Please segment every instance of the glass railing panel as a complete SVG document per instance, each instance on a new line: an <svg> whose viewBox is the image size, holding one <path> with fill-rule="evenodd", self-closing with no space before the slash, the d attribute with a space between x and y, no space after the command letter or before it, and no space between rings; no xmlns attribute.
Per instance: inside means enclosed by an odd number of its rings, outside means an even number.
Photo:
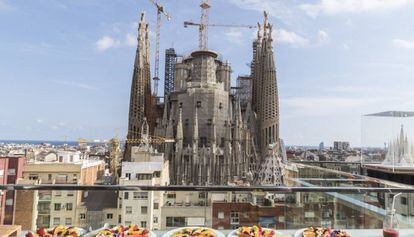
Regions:
<svg viewBox="0 0 414 237"><path fill-rule="evenodd" d="M397 195L397 192L389 193L386 188L372 192L363 187L358 191L351 186L346 190L339 190L334 187L318 191L313 190L312 187L290 187L294 188L301 188L301 191L264 191L267 187L257 187L241 191L236 189L230 190L228 186L222 191L218 188L206 191L196 187L192 190L172 190L167 187L163 190L151 190L129 186L117 186L111 190L104 187L91 186L76 190L51 190L18 190L5 192L14 192L16 198L13 204L14 223L22 226L24 230L34 230L40 227L52 227L58 225L71 225L83 228L87 230L94 230L107 226L112 227L120 224L125 225L135 224L156 231L163 231L186 226L204 226L225 231L244 226L258 225L284 231L296 230L310 226L321 226L339 229L358 229L362 230L375 229L381 229L387 213L392 207L392 201L395 196L394 207L396 211L396 216L400 229L414 230L414 193L405 192ZM52 192L49 202L40 201L40 197L48 191ZM62 189L62 186L49 187L49 189Z"/></svg>

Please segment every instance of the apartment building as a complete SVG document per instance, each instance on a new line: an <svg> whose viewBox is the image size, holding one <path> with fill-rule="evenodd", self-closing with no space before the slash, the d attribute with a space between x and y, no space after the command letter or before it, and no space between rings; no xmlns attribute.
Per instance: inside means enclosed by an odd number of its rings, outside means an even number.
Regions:
<svg viewBox="0 0 414 237"><path fill-rule="evenodd" d="M209 200L212 200L206 195L210 195L205 192L194 192L180 191L174 192L170 191L163 194L165 202L161 208L162 229L171 229L179 227L190 226L212 226L212 220L211 215L212 211L211 204Z"/></svg>
<svg viewBox="0 0 414 237"><path fill-rule="evenodd" d="M32 161L27 163L23 171L23 179L34 181L39 184L58 184L62 185L69 184L92 185L104 174L105 165L103 161L95 160L84 160L80 159L80 154L76 151L57 151L56 159L45 161ZM33 221L36 227L63 225L74 225L79 226L83 216L80 212L84 203L85 194L83 191L57 190L39 190L36 197L37 207L37 212L36 217ZM18 224L20 220L18 218L14 221Z"/></svg>
<svg viewBox="0 0 414 237"><path fill-rule="evenodd" d="M12 184L16 184L17 180L22 177L24 164L25 164L26 158L22 156L0 156L0 185ZM13 217L15 209L15 195L14 191L0 191L0 224L13 224Z"/></svg>
<svg viewBox="0 0 414 237"><path fill-rule="evenodd" d="M119 183L121 185L157 186L164 185L168 185L169 181L168 166L168 161L164 161L163 153L158 153L157 151L147 144L142 144L139 146L135 146L131 148L131 161L123 162L121 168L121 177ZM161 212L160 208L163 202L163 192L159 191L125 191L120 192L119 201L120 214L119 221L124 225L136 224L140 226L155 230L161 229Z"/></svg>

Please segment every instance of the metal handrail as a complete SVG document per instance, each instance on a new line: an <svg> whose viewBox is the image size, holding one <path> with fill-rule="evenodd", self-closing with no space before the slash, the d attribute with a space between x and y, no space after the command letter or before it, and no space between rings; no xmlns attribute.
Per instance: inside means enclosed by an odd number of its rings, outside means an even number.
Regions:
<svg viewBox="0 0 414 237"><path fill-rule="evenodd" d="M57 185L49 184L27 185L14 185L10 184L8 185L0 185L0 190L82 190L89 191L87 190L116 191L129 191L133 190L154 191L196 191L219 192L225 191L228 192L240 192L244 191L257 192L292 193L299 192L329 192L352 193L369 193L373 192L382 193L414 193L414 188L392 188L370 187L354 187L350 186L346 187L306 187L294 186L290 187L284 186L193 186L189 185L183 186L178 185L164 186L134 185L83 185L63 184Z"/></svg>

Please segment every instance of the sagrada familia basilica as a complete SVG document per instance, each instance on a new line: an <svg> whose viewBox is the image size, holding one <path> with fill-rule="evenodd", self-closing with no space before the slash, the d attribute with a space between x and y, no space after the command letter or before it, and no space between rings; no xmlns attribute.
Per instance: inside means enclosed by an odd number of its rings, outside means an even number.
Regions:
<svg viewBox="0 0 414 237"><path fill-rule="evenodd" d="M136 53L130 99L129 122L127 139L132 140L142 137L143 124L148 124L148 131L151 136L175 139L173 143L165 143L157 146L158 151L164 153L165 160L169 162L170 183L176 185L226 185L230 183L277 185L282 183L283 166L281 159L283 150L279 136L279 103L272 33L273 27L268 21L266 12L263 24L258 24L257 38L252 42L253 54L249 82L245 88L231 88L231 67L229 63L222 60L218 53L207 49L197 50L175 62L174 67L174 90L165 96L163 104L157 102L151 92L149 61L149 30L143 14L139 25L138 44ZM248 103L242 103L235 90L249 90ZM126 143L124 160L130 160L132 143Z"/></svg>

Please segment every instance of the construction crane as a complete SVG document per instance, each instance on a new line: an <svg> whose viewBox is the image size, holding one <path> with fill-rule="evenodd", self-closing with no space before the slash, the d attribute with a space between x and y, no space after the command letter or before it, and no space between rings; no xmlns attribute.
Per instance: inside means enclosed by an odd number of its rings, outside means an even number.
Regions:
<svg viewBox="0 0 414 237"><path fill-rule="evenodd" d="M92 140L81 138L80 138L79 137L78 142L80 146L82 145L86 145L88 143L97 144L102 143L106 143L109 141L107 140L94 139Z"/></svg>
<svg viewBox="0 0 414 237"><path fill-rule="evenodd" d="M161 15L164 15L169 22L171 20L171 16L165 11L163 6L159 4L156 0L150 0L154 5L157 9L157 16L156 37L155 58L154 75L153 79L154 83L154 90L153 92L154 96L157 96L158 92L159 72L159 51L160 39L161 19Z"/></svg>
<svg viewBox="0 0 414 237"><path fill-rule="evenodd" d="M136 133L139 134L141 138L133 139L127 139L126 138L125 143L139 144L143 143L154 144L173 143L175 142L175 138L168 138L157 136L148 135L148 133ZM133 130L132 132L134 132Z"/></svg>
<svg viewBox="0 0 414 237"><path fill-rule="evenodd" d="M207 28L210 27L224 27L243 28L247 28L251 29L256 28L258 27L254 25L246 25L240 24L242 25L224 24L209 24L209 10L211 7L208 2L208 0L204 0L200 5L201 9L201 16L200 23L196 23L188 21L184 21L184 27L186 28L189 26L198 26L199 28L199 49L202 50L207 50L208 33Z"/></svg>
<svg viewBox="0 0 414 237"><path fill-rule="evenodd" d="M174 139L170 138L158 137L154 136L150 136L148 139L148 142L152 144L157 144L170 143L174 143L175 141ZM138 139L126 139L125 142L128 143L140 143L145 142L146 139L145 138L142 138Z"/></svg>

